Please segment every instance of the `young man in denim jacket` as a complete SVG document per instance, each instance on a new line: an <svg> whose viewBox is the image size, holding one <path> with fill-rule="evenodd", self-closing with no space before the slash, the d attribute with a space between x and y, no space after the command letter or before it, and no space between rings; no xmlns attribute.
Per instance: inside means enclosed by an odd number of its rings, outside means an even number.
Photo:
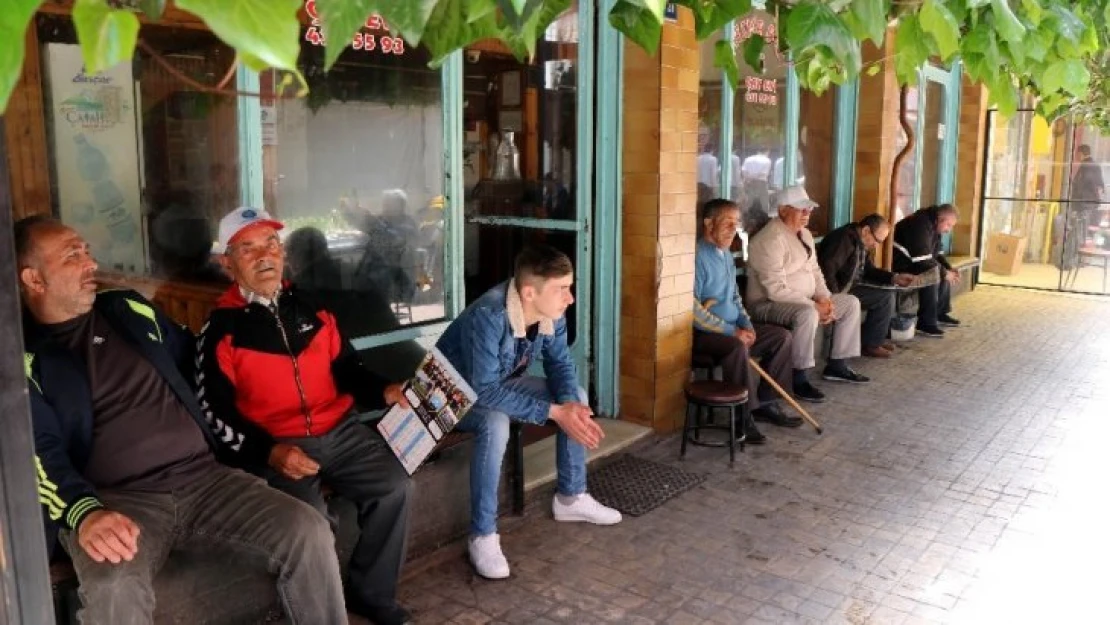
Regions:
<svg viewBox="0 0 1110 625"><path fill-rule="evenodd" d="M568 348L565 312L572 302L573 265L567 255L547 246L526 249L516 257L514 278L493 288L473 303L449 326L436 345L478 394L478 402L456 427L476 434L471 470L471 517L470 558L479 575L492 579L507 578L511 570L502 552L496 527L499 479L511 421L540 424L551 421L557 425L557 491L551 507L556 521L582 521L607 526L621 521L620 513L597 502L586 491L586 450L596 448L604 433L593 420L585 391L578 384L576 370ZM530 363L542 359L545 378L525 375Z"/></svg>

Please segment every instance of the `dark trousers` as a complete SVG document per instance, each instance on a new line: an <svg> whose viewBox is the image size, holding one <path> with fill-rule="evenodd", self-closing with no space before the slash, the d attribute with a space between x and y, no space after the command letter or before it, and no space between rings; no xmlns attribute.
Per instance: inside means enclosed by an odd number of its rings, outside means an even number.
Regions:
<svg viewBox="0 0 1110 625"><path fill-rule="evenodd" d="M60 541L72 559L78 578L82 607L77 619L84 625L135 625L152 623L155 603L152 581L173 550L228 552L229 557L254 557L277 578L277 589L290 622L303 625L346 622L342 583L332 534L326 520L305 504L270 488L263 480L242 471L215 464L213 469L186 487L169 493L103 490L97 494L107 509L127 516L139 526L138 549L134 559L117 564L95 562L78 543L75 531L60 531Z"/></svg>
<svg viewBox="0 0 1110 625"><path fill-rule="evenodd" d="M917 326L925 328L938 328L938 316L947 315L951 312L951 291L950 286L944 276L944 271L942 267L941 279L937 284L924 287L919 290L919 304Z"/></svg>
<svg viewBox="0 0 1110 625"><path fill-rule="evenodd" d="M767 383L760 384L761 377L748 365L749 356L758 360L761 366L786 392L791 393L793 381L792 362L792 337L790 331L780 326L756 323L754 327L757 339L750 350L735 336L694 330L693 353L710 357L722 370L724 381L747 388L749 392L749 409L758 408L760 404L776 400L779 396Z"/></svg>
<svg viewBox="0 0 1110 625"><path fill-rule="evenodd" d="M863 286L855 286L849 292L859 300L862 311L866 311L866 315L861 327L861 345L865 348L880 346L884 343L888 336L891 321L895 308L895 291Z"/></svg>
<svg viewBox="0 0 1110 625"><path fill-rule="evenodd" d="M407 526L413 490L413 482L376 432L352 418L348 418L331 432L318 437L280 439L279 442L296 445L321 466L317 475L293 481L269 469L265 474L271 485L308 503L329 519L326 503L321 492L321 484L325 483L337 494L353 502L357 508L360 534L349 564L349 587L366 605L387 606L395 602L398 579L404 556Z"/></svg>

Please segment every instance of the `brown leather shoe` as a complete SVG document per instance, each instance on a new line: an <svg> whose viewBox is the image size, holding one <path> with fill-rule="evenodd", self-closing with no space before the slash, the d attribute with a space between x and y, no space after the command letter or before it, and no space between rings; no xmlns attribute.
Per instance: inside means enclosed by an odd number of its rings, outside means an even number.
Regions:
<svg viewBox="0 0 1110 625"><path fill-rule="evenodd" d="M890 358L893 353L882 346L869 346L862 349L862 355L871 358Z"/></svg>
<svg viewBox="0 0 1110 625"><path fill-rule="evenodd" d="M892 340L887 340L880 346L888 351L893 352L896 350L896 345Z"/></svg>

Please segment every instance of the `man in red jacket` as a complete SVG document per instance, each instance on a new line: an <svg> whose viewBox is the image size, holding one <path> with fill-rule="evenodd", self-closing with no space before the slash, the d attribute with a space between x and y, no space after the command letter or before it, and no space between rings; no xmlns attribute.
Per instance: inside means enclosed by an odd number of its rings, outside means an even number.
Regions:
<svg viewBox="0 0 1110 625"><path fill-rule="evenodd" d="M377 434L353 418L356 401L362 409L382 408L391 403L406 403L399 387L364 369L356 351L340 332L333 314L311 301L283 279L284 251L277 232L284 226L261 210L243 207L228 214L220 223L219 241L224 247L221 264L235 282L217 303L198 341L198 389L202 410L230 460L267 478L271 485L305 501L327 516L328 511L320 489L323 482L357 505L361 533L350 562L347 609L380 624L407 623L410 615L395 602L397 581L403 559L405 535L412 490L411 480Z"/></svg>

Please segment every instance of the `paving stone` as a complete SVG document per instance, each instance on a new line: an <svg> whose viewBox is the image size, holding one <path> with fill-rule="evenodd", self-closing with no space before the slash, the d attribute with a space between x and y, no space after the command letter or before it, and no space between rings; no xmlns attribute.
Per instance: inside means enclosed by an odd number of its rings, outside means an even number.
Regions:
<svg viewBox="0 0 1110 625"><path fill-rule="evenodd" d="M614 527L561 524L539 514L503 533L503 542L515 575L499 584L478 580L462 558L427 569L402 585L401 600L414 609L418 623L791 623L847 623L859 625L961 622L1090 622L1102 613L1101 587L1074 562L1102 563L1110 557L1102 532L1098 507L1110 465L1104 442L1110 439L1110 383L1110 300L981 287L957 300L955 313L966 323L939 341L916 340L887 361L860 361L852 365L874 380L867 386L820 384L830 401L807 407L826 429L820 438L809 429L761 428L771 440L765 447L747 447L732 470L722 449L690 447L682 468L707 474L706 483L647 514ZM670 435L637 453L661 462L677 464L678 437Z"/></svg>

